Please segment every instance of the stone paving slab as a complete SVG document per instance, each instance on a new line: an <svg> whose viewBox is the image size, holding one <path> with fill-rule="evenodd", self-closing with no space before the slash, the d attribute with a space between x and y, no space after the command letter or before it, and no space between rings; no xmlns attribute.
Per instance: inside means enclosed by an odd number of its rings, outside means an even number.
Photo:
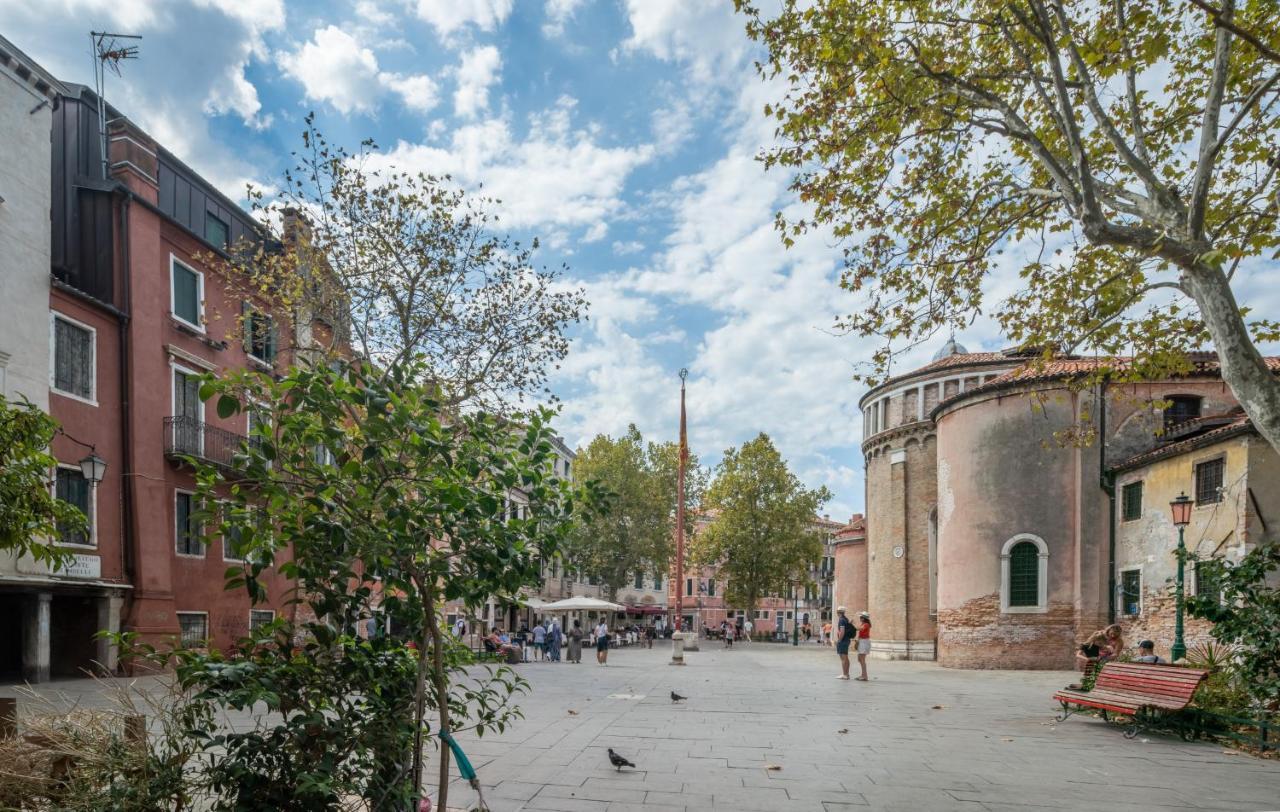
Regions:
<svg viewBox="0 0 1280 812"><path fill-rule="evenodd" d="M1120 728L1086 716L1056 723L1052 692L1076 678L1069 672L978 672L944 669L930 663L872 662L870 683L836 681L837 660L828 648L760 645L728 651L715 647L687 655L685 667L670 666L666 649L611 652L610 665L531 663L516 667L533 689L520 700L525 716L500 735L458 737L477 768L492 812L662 812L707 810L837 812L884 810L987 812L1046 809L1131 810L1280 810L1280 759L1259 759L1204 742L1189 743L1154 734L1125 741ZM88 707L110 705L99 683L81 680L51 684L43 690ZM450 808L473 804L476 795L456 774L450 792ZM638 770L615 771L606 760L609 746L638 763ZM249 714L232 714L224 721L231 727L247 726ZM432 784L439 766L433 754L425 769ZM690 698L673 706L667 695L673 689Z"/></svg>

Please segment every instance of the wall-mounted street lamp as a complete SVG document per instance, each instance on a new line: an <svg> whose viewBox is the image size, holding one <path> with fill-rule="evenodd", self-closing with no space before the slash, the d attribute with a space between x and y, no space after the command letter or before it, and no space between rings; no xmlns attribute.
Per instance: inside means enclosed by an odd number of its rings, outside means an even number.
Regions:
<svg viewBox="0 0 1280 812"><path fill-rule="evenodd" d="M1173 522L1178 529L1177 566L1176 583L1176 607L1174 640L1171 650L1171 661L1176 662L1185 657L1186 649L1184 638L1184 576L1186 552L1184 536L1186 526L1190 523L1192 507L1195 503L1182 492L1170 504Z"/></svg>
<svg viewBox="0 0 1280 812"><path fill-rule="evenodd" d="M91 449L90 454L79 462L80 468L84 479L89 482L90 486L96 488L99 483L104 479L107 463Z"/></svg>

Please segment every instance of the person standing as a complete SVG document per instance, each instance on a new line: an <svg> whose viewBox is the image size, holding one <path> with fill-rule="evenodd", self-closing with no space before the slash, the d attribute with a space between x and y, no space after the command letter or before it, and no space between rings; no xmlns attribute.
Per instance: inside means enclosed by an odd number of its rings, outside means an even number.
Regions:
<svg viewBox="0 0 1280 812"><path fill-rule="evenodd" d="M465 620L461 617L458 617L455 622L453 629L455 637L461 639L465 636L466 626Z"/></svg>
<svg viewBox="0 0 1280 812"><path fill-rule="evenodd" d="M849 671L850 667L849 654L850 645L855 637L856 631L853 625L846 616L846 609L843 605L837 608L838 619L834 631L836 638L836 652L839 657L841 665L841 673L838 678L844 680L850 680Z"/></svg>
<svg viewBox="0 0 1280 812"><path fill-rule="evenodd" d="M541 622L532 629L534 651L536 659L540 662L543 658L545 649L546 628Z"/></svg>
<svg viewBox="0 0 1280 812"><path fill-rule="evenodd" d="M609 646L609 629L606 622L603 618L595 629L597 661L601 666L607 666L607 661Z"/></svg>
<svg viewBox="0 0 1280 812"><path fill-rule="evenodd" d="M581 628L579 620L575 619L571 629L567 632L568 644L568 658L571 663L580 664L581 660L582 645L582 641L584 634Z"/></svg>
<svg viewBox="0 0 1280 812"><path fill-rule="evenodd" d="M550 627L547 633L547 646L549 655L549 659L553 662L561 662L561 648L563 637L563 633L558 620L552 619Z"/></svg>
<svg viewBox="0 0 1280 812"><path fill-rule="evenodd" d="M856 680L863 681L868 681L866 658L869 654L871 649L871 623L869 613L865 612L860 612L857 630L857 656L862 674ZM847 658L846 660L846 675L847 679Z"/></svg>

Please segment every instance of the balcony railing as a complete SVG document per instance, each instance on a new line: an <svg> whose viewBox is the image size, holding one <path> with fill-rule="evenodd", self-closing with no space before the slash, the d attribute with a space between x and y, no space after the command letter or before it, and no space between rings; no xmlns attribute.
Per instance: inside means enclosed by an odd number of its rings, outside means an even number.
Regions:
<svg viewBox="0 0 1280 812"><path fill-rule="evenodd" d="M234 457L248 440L245 436L210 425L191 417L176 416L164 418L165 442L165 454L171 458L192 457L219 466L234 467Z"/></svg>

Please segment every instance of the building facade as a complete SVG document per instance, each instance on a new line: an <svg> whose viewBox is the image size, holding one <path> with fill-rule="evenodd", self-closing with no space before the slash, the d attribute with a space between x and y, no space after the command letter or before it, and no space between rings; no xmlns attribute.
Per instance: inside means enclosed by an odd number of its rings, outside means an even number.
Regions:
<svg viewBox="0 0 1280 812"><path fill-rule="evenodd" d="M1212 355L1195 356L1192 371L1178 378L1142 383L1079 383L1105 362L1069 357L1036 364L1018 353L967 353L950 342L931 364L874 389L863 398L868 508L865 537L866 600L875 628L873 653L888 657L936 658L942 665L971 668L1071 668L1077 641L1115 620L1161 643L1169 638L1171 554L1177 537L1169 526L1168 505L1176 487L1196 491L1197 535L1215 556L1268 540L1265 509L1280 480L1270 447L1251 437ZM857 608L862 558L854 540L837 546L837 601ZM934 387L910 399L909 391L927 382Z"/></svg>
<svg viewBox="0 0 1280 812"><path fill-rule="evenodd" d="M866 529L866 522L863 514L855 514L846 525L835 534L833 542L833 584L834 602L836 606L845 606L851 617L862 611L868 611L868 595Z"/></svg>

